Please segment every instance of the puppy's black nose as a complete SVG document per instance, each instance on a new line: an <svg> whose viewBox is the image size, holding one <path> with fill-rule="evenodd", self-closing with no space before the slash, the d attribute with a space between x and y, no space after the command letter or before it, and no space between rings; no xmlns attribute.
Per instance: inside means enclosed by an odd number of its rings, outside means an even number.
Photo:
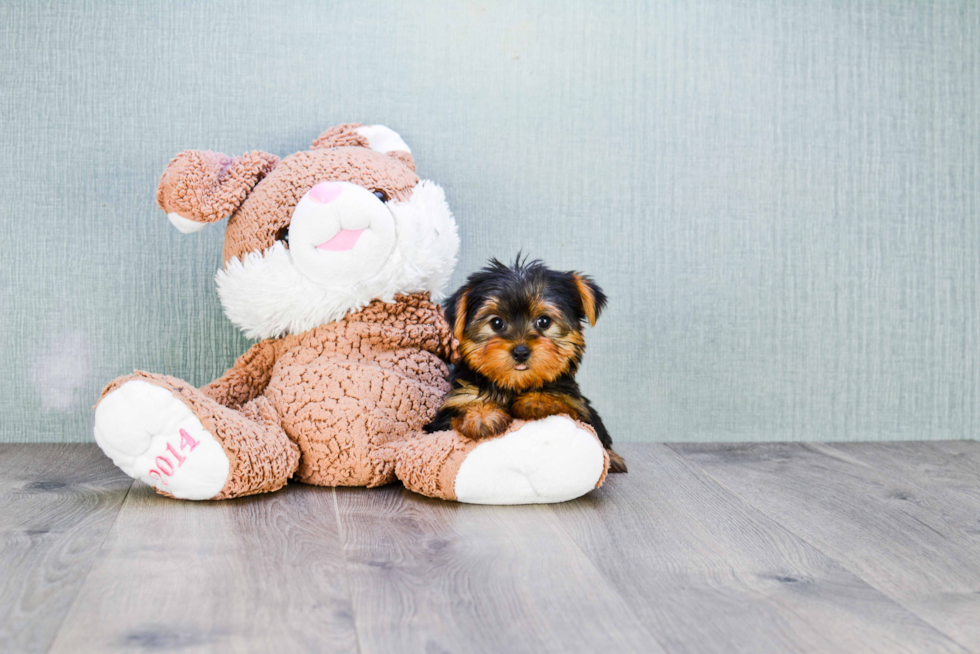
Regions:
<svg viewBox="0 0 980 654"><path fill-rule="evenodd" d="M521 344L512 349L511 353L514 360L519 363L523 363L527 361L531 354L531 350L525 345Z"/></svg>

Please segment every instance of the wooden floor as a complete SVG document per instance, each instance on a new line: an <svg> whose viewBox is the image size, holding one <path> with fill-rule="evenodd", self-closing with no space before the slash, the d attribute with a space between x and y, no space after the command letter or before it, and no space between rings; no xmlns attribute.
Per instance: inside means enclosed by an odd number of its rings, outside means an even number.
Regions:
<svg viewBox="0 0 980 654"><path fill-rule="evenodd" d="M611 477L603 488L577 501L555 506L481 507L427 500L395 486L371 490L292 486L275 494L224 502L193 503L170 500L125 477L92 445L0 445L0 652L365 652L454 652L831 653L980 652L980 442L878 444L622 445L631 473Z"/></svg>

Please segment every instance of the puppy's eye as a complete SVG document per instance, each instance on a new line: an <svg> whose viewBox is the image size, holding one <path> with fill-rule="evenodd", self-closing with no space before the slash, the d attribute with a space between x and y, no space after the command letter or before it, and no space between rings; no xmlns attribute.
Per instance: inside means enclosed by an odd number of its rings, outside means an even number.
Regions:
<svg viewBox="0 0 980 654"><path fill-rule="evenodd" d="M288 236L289 226L285 225L278 230L275 236L275 241L282 241L287 248L289 247L289 238Z"/></svg>
<svg viewBox="0 0 980 654"><path fill-rule="evenodd" d="M372 192L377 198L383 202L387 202L388 198L387 194L383 190L377 189Z"/></svg>
<svg viewBox="0 0 980 654"><path fill-rule="evenodd" d="M505 327L505 323L502 319L498 317L493 317L489 322L490 327L496 332L501 331Z"/></svg>
<svg viewBox="0 0 980 654"><path fill-rule="evenodd" d="M536 328L542 331L546 330L551 326L552 322L551 318L547 316L541 316L535 320L535 324Z"/></svg>

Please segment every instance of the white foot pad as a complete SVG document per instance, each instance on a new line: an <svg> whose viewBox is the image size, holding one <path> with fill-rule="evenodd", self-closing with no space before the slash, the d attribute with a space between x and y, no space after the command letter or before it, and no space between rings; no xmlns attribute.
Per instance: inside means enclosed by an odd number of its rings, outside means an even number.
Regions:
<svg viewBox="0 0 980 654"><path fill-rule="evenodd" d="M531 422L504 436L479 445L471 451L461 465L455 480L455 493L458 501L466 503L503 505L518 504L557 503L577 498L594 489L603 472L604 458L602 446L593 434L579 427L570 419L560 416L553 416Z"/></svg>
<svg viewBox="0 0 980 654"><path fill-rule="evenodd" d="M186 405L166 389L142 380L130 380L103 398L96 409L94 430L97 443L119 468L130 476L178 498L197 500L209 499L221 492L229 473L229 462L221 446Z"/></svg>

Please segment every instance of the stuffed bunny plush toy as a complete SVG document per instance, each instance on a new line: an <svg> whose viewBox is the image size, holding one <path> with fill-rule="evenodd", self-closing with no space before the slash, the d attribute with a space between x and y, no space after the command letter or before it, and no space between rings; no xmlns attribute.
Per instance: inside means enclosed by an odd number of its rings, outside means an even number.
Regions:
<svg viewBox="0 0 980 654"><path fill-rule="evenodd" d="M439 306L455 264L459 245L456 224L439 185L419 179L409 147L387 127L344 124L328 130L313 142L312 149L282 158L258 151L235 157L207 151L184 151L170 162L160 180L156 201L179 231L189 234L227 217L222 268L216 276L218 294L227 317L250 338L260 339L225 374L200 389L170 376L137 371L110 382L96 407L94 433L100 448L125 472L171 497L198 500L231 498L278 490L290 479L321 486L376 486L400 480L409 489L427 496L472 503L501 504L559 502L581 496L603 482L609 460L591 428L562 416L512 424L505 435L474 442L452 431L424 435L422 428L435 414L449 388L447 363L455 357L456 342Z"/></svg>

